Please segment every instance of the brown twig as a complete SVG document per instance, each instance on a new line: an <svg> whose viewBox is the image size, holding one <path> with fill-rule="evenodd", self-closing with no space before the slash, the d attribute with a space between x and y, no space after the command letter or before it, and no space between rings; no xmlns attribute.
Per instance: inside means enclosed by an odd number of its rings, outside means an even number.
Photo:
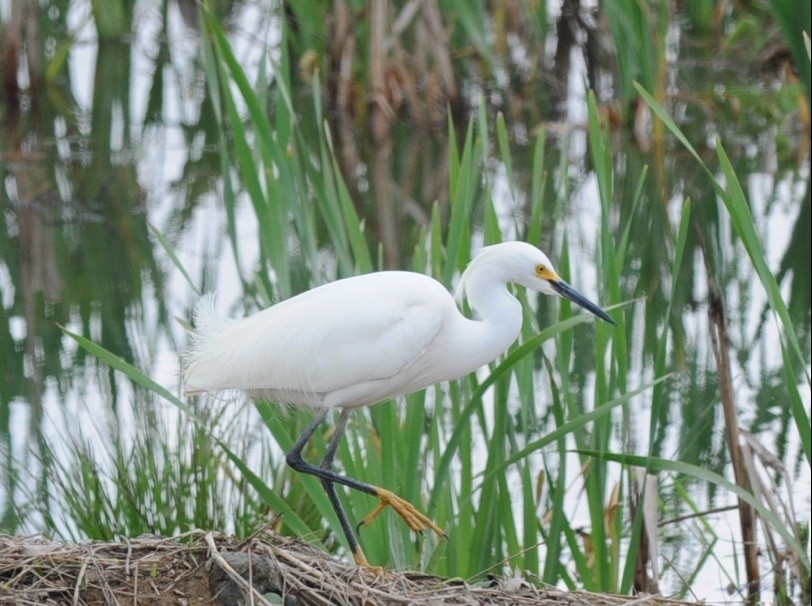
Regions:
<svg viewBox="0 0 812 606"><path fill-rule="evenodd" d="M738 505L732 505L728 506L724 506L708 509L700 512L696 512L679 516L658 522L658 526L662 527L698 517L702 517L717 513L721 513L733 510L738 509Z"/></svg>
<svg viewBox="0 0 812 606"><path fill-rule="evenodd" d="M694 226L706 271L709 299L708 315L710 326L710 336L718 373L721 399L725 422L728 446L736 484L744 490L750 493L750 485L747 475L740 439L740 428L732 380L725 306L723 297L714 276L703 233L695 221ZM755 515L751 506L742 499L738 499L739 516L744 552L744 559L747 581L747 601L754 605L759 602L760 586L760 573L758 561L758 547L756 536Z"/></svg>

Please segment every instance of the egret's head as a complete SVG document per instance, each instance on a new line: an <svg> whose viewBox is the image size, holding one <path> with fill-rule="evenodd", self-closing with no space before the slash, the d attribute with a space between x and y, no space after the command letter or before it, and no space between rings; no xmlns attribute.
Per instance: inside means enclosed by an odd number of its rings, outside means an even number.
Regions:
<svg viewBox="0 0 812 606"><path fill-rule="evenodd" d="M568 299L602 319L614 325L615 321L597 305L578 292L559 276L549 259L544 253L534 246L524 242L506 242L484 248L471 264L463 276L460 286L464 288L467 273L472 272L480 274L490 274L495 278L503 281L516 283L547 295L556 295Z"/></svg>
<svg viewBox="0 0 812 606"><path fill-rule="evenodd" d="M518 282L529 288L550 295L556 295L566 298L602 319L614 325L615 321L597 305L578 292L559 276L545 254L531 245L526 245L532 250L528 252L528 261L532 261L532 278Z"/></svg>

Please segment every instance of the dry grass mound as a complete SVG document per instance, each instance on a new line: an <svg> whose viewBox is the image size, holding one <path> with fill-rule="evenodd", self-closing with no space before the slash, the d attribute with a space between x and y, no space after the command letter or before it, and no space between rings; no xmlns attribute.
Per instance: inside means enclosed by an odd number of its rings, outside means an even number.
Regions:
<svg viewBox="0 0 812 606"><path fill-rule="evenodd" d="M0 605L142 606L219 605L225 606L283 604L287 606L367 605L468 606L514 604L518 606L585 605L598 606L677 605L682 603L656 596L634 598L536 588L518 579L496 579L486 586L414 573L386 572L380 575L341 561L299 541L269 533L245 540L200 531L173 538L141 537L114 543L92 542L77 544L51 541L37 537L0 536Z"/></svg>

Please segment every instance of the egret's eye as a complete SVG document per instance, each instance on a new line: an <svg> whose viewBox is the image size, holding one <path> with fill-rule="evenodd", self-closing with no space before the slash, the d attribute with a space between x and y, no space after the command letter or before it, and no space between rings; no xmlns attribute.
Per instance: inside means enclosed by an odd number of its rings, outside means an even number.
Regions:
<svg viewBox="0 0 812 606"><path fill-rule="evenodd" d="M545 266L540 264L536 266L536 271L537 275L541 276L546 270Z"/></svg>

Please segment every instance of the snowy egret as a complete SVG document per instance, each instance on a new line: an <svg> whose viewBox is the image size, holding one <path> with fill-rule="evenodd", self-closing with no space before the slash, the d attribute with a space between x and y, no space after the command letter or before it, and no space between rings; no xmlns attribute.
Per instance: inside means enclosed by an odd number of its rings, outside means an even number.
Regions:
<svg viewBox="0 0 812 606"><path fill-rule="evenodd" d="M457 379L485 365L505 351L519 336L522 324L522 307L506 286L512 282L542 293L565 297L613 325L612 318L561 279L544 253L525 242L507 242L483 248L461 275L456 296L460 303L464 297L479 317L471 320L463 315L445 286L428 276L411 272L385 271L343 279L315 288L240 320L218 320L210 298L203 298L195 310L196 331L186 358L185 387L186 395L237 389L251 397L317 409L314 419L285 457L292 469L319 477L337 515L356 563L369 566L337 495L335 484L341 484L376 497L380 503L358 526L368 525L389 505L415 533L428 529L444 537L444 532L412 504L389 491L342 475L333 470L334 457L352 409L416 391L439 382ZM306 463L301 452L330 411L337 408L342 410L320 465Z"/></svg>

